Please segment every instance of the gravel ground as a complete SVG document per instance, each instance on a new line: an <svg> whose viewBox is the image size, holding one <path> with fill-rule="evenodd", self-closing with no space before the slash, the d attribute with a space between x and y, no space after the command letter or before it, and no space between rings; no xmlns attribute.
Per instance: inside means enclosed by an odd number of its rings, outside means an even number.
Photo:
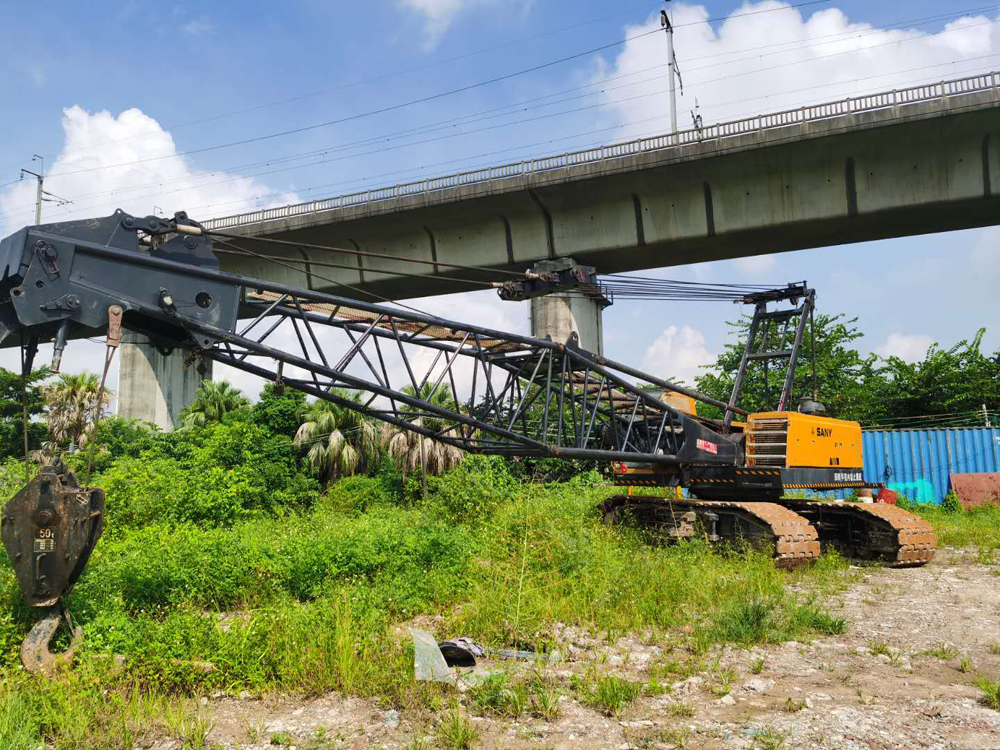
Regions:
<svg viewBox="0 0 1000 750"><path fill-rule="evenodd" d="M1000 634L1000 568L976 564L974 554L942 549L935 562L923 568L907 570L865 569L859 582L837 597L834 606L849 622L847 633L814 641L748 650L725 648L709 654L704 671L674 683L668 693L636 700L618 717L610 718L575 701L567 680L597 662L603 671L645 680L648 666L664 654L659 644L628 638L609 646L566 628L561 636L567 645L562 661L545 665L544 673L567 687L558 718L548 722L533 718L502 720L471 716L480 738L477 747L490 748L767 748L835 748L874 750L905 748L1000 748L1000 713L977 703L976 676L1000 677ZM207 740L229 748L269 748L279 744L303 749L432 747L435 725L445 713L424 708L388 710L375 702L331 696L313 700L208 698L206 709L215 725ZM181 746L166 740L155 745L160 750Z"/></svg>

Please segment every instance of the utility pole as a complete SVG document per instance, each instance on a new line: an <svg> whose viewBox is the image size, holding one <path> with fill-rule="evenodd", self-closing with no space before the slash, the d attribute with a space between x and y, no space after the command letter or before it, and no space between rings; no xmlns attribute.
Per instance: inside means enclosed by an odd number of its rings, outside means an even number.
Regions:
<svg viewBox="0 0 1000 750"><path fill-rule="evenodd" d="M35 226L41 225L42 213L42 202L54 202L60 206L72 204L73 201L61 198L43 189L45 175L44 168L44 157L34 153L32 161L38 160L41 165L40 174L22 167L20 176L22 180L26 174L36 177L37 183L35 217Z"/></svg>
<svg viewBox="0 0 1000 750"><path fill-rule="evenodd" d="M33 153L32 161L38 160L41 165L40 174L26 169L21 168L21 179L26 174L36 177L37 183L36 199L35 222L36 226L41 224L41 213L43 197L44 167L44 157Z"/></svg>
<svg viewBox="0 0 1000 750"><path fill-rule="evenodd" d="M992 427L990 417L985 403L981 406L984 419L985 427L990 428Z"/></svg>
<svg viewBox="0 0 1000 750"><path fill-rule="evenodd" d="M683 85L674 50L674 28L667 9L663 9L661 13L661 25L667 36L667 50L669 74L669 91L671 111L671 127L670 134L675 136L678 131L677 85L678 81L683 94ZM669 9L670 0L664 0Z"/></svg>

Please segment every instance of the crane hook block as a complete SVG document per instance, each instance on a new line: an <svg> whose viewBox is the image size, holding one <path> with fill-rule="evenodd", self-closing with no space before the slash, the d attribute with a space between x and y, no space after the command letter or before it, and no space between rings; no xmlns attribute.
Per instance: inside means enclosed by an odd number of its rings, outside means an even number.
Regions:
<svg viewBox="0 0 1000 750"><path fill-rule="evenodd" d="M36 477L26 485L4 506L0 534L26 601L32 607L47 608L55 606L63 595L70 591L80 576L102 532L104 523L104 492L100 488L82 488L72 474L61 461L53 465L44 466Z"/></svg>

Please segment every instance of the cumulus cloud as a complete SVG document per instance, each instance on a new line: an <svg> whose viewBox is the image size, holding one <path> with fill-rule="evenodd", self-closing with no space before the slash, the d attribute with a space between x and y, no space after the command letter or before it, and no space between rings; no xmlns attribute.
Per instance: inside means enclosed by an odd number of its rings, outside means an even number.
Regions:
<svg viewBox="0 0 1000 750"><path fill-rule="evenodd" d="M883 357L897 357L908 362L916 362L922 360L930 347L934 344L934 340L929 336L918 334L909 334L891 333L885 343L877 348L877 353Z"/></svg>
<svg viewBox="0 0 1000 750"><path fill-rule="evenodd" d="M209 35L214 32L215 27L214 24L202 18L203 19L192 20L182 25L181 30L186 36L193 37Z"/></svg>
<svg viewBox="0 0 1000 750"><path fill-rule="evenodd" d="M116 207L137 215L153 214L155 205L161 214L168 216L179 210L187 210L196 219L253 208L299 201L298 196L291 192L278 194L254 178L201 171L185 157L175 157L178 149L172 137L155 119L133 107L116 116L107 111L90 113L77 105L63 111L64 145L59 155L46 165L46 190L74 202L63 206L48 201L43 207L43 223L110 214ZM36 185L27 179L0 192L0 236L5 236L34 221ZM98 371L103 368L103 347L84 340L73 344L65 362L66 371ZM19 368L17 351L0 350L0 365L9 369ZM48 363L51 346L41 347L38 364ZM112 372L110 383L115 383L118 375Z"/></svg>
<svg viewBox="0 0 1000 750"><path fill-rule="evenodd" d="M678 99L679 128L691 127L691 112L698 104L705 123L730 119L868 92L960 75L973 69L987 69L1000 58L1000 32L994 18L980 15L955 19L937 33L927 33L918 28L876 29L870 24L851 21L843 11L832 7L805 16L785 2L745 3L719 25L704 23L710 16L704 5L673 3L676 53L685 89ZM595 80L636 74L606 90L604 97L632 126L627 130L631 135L663 129L669 122L666 46L662 32L631 39L613 61L599 64ZM641 25L626 27L627 36L634 37L660 29L658 12ZM635 84L621 89L621 83Z"/></svg>
<svg viewBox="0 0 1000 750"><path fill-rule="evenodd" d="M525 9L529 8L532 0L398 0L402 6L410 9L424 17L424 34L423 45L425 49L433 49L452 25L455 19L461 12L487 5L504 3L521 5Z"/></svg>
<svg viewBox="0 0 1000 750"><path fill-rule="evenodd" d="M110 214L116 207L140 215L153 214L155 205L167 216L178 210L187 210L195 219L295 201L299 198L292 192L276 195L264 184L250 177L201 171L186 158L176 156L178 150L172 136L153 118L136 108L126 110L116 116L107 111L90 112L75 104L63 111L64 147L55 160L46 163L46 190L73 203L64 205L46 203L43 208L43 223ZM36 187L31 180L25 180L0 193L0 234L6 235L33 221Z"/></svg>
<svg viewBox="0 0 1000 750"><path fill-rule="evenodd" d="M776 261L774 255L761 255L757 256L752 256L736 259L734 263L738 269L749 275L755 275L763 273L772 269L775 265Z"/></svg>
<svg viewBox="0 0 1000 750"><path fill-rule="evenodd" d="M649 373L674 382L692 385L696 376L703 373L703 366L711 364L716 358L707 350L705 336L698 330L686 325L682 327L673 325L665 329L649 348L643 358L643 369Z"/></svg>

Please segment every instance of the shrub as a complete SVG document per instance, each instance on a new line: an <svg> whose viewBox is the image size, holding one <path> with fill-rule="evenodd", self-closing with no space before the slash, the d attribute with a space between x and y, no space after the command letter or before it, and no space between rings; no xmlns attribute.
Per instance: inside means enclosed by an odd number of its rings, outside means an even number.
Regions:
<svg viewBox="0 0 1000 750"><path fill-rule="evenodd" d="M391 506L404 504L400 477L390 472L381 472L374 477L360 476L345 478L330 484L322 500L322 507L328 510L355 513L361 513L379 505Z"/></svg>
<svg viewBox="0 0 1000 750"><path fill-rule="evenodd" d="M291 439L301 423L302 417L306 409L306 398L305 394L292 388L285 388L283 393L279 395L274 383L266 383L260 394L260 400L251 408L251 419L255 424L276 435L283 435Z"/></svg>
<svg viewBox="0 0 1000 750"><path fill-rule="evenodd" d="M956 492L953 490L949 490L941 504L941 510L950 513L960 513L964 511L964 508L961 503Z"/></svg>
<svg viewBox="0 0 1000 750"><path fill-rule="evenodd" d="M225 526L256 515L278 515L310 507L318 495L318 483L298 469L298 462L285 439L269 434L258 426L241 420L226 424L212 424L192 440L156 446L137 457L123 457L101 476L98 483L106 489L109 527L135 526L157 522L194 522Z"/></svg>
<svg viewBox="0 0 1000 750"><path fill-rule="evenodd" d="M469 456L454 470L444 476L427 478L429 499L453 519L473 524L483 522L498 506L512 497L517 485L501 456ZM413 482L408 487L416 489ZM420 486L417 479L414 484Z"/></svg>

